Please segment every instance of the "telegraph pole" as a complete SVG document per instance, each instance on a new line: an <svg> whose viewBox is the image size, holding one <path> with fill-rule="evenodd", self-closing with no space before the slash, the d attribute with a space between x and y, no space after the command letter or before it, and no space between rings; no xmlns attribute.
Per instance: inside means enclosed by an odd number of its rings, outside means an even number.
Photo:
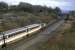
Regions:
<svg viewBox="0 0 75 50"><path fill-rule="evenodd" d="M5 36L3 32L2 31L3 39L3 43L2 48L5 48L6 46L5 40Z"/></svg>

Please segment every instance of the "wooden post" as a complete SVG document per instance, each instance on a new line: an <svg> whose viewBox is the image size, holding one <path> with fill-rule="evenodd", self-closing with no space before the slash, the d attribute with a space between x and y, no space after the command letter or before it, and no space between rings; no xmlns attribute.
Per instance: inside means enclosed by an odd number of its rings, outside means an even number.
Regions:
<svg viewBox="0 0 75 50"><path fill-rule="evenodd" d="M5 38L4 32L3 34L2 32L3 36L3 40L4 44L3 43L2 48L6 47Z"/></svg>

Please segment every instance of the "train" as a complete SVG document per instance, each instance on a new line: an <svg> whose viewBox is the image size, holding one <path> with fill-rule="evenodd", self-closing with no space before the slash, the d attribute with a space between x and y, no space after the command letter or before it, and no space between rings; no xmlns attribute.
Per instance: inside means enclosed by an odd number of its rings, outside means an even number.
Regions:
<svg viewBox="0 0 75 50"><path fill-rule="evenodd" d="M0 45L3 45L4 43L4 41L3 36L4 36L5 40L5 43L9 43L18 39L24 37L37 31L41 29L42 28L46 27L46 24L44 23L40 23L42 24L35 24L29 25L24 27L11 30L6 31L1 34L0 35ZM4 34L4 35L3 35L3 34Z"/></svg>

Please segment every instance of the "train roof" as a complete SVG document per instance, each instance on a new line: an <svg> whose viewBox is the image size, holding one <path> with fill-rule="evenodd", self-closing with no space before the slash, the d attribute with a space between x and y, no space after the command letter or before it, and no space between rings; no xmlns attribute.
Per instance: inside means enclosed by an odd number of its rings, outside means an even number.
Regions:
<svg viewBox="0 0 75 50"><path fill-rule="evenodd" d="M32 25L26 26L28 28L32 28L37 26L41 24L36 24Z"/></svg>
<svg viewBox="0 0 75 50"><path fill-rule="evenodd" d="M5 35L8 35L13 33L14 34L18 32L26 30L28 28L32 28L37 26L41 24L33 24L31 25L30 25L23 27L15 29L10 30L3 32ZM0 34L1 37L3 35L1 34Z"/></svg>

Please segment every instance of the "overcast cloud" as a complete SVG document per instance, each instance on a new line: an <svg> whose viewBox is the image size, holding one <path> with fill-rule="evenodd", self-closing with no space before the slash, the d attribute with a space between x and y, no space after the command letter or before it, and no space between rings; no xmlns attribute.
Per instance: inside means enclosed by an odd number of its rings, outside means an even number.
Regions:
<svg viewBox="0 0 75 50"><path fill-rule="evenodd" d="M75 10L75 0L0 0L1 1L3 1L9 4L10 5L19 4L19 2L25 2L30 3L34 5L43 5L50 6L54 8L55 7L59 7L63 10Z"/></svg>

